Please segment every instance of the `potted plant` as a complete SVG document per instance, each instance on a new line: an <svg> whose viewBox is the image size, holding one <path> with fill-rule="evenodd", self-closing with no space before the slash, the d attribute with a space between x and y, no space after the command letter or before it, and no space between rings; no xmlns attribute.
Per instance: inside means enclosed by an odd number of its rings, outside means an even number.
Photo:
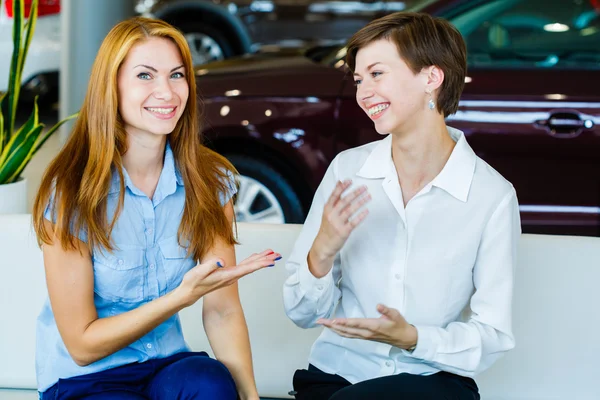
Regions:
<svg viewBox="0 0 600 400"><path fill-rule="evenodd" d="M62 124L71 119L75 118L77 114L72 115L59 122L45 132L45 125L39 122L38 115L37 95L34 101L32 113L23 125L17 128L15 124L21 86L22 73L29 45L34 34L37 18L38 0L32 0L29 17L25 20L24 0L13 0L13 49L9 75L8 92L0 94L0 214L27 212L27 202L26 181L21 176L22 172L42 145L55 133Z"/></svg>

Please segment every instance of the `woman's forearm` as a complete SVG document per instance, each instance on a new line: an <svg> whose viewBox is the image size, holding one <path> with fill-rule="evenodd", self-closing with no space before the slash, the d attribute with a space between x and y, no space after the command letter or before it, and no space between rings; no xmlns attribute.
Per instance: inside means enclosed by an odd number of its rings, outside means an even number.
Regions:
<svg viewBox="0 0 600 400"><path fill-rule="evenodd" d="M87 326L76 349L71 349L71 355L76 363L81 366L90 364L112 354L136 341L178 312L186 305L183 299L176 290L168 294L143 305L135 309L116 316L97 319Z"/></svg>
<svg viewBox="0 0 600 400"><path fill-rule="evenodd" d="M243 312L240 306L239 311L234 311L224 314L215 312L204 316L204 326L212 348L217 359L227 367L233 376L239 395L242 400L249 399L258 399L253 371L251 351L247 327Z"/></svg>

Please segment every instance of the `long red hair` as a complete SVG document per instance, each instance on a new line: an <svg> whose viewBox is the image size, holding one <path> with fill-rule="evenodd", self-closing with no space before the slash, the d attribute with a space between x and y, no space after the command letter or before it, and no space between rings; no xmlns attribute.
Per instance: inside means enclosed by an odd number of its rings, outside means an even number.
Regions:
<svg viewBox="0 0 600 400"><path fill-rule="evenodd" d="M78 248L76 239L85 231L90 252L97 247L113 250L111 233L123 207L124 197L124 186L122 157L127 150L126 133L118 108L117 73L129 51L134 45L151 37L168 38L179 48L185 68L190 95L183 113L174 130L168 137L177 166L183 179L185 191L185 205L178 233L180 243L189 243L188 252L198 261L219 237L231 244L235 243L232 229L221 207L219 194L228 191L227 170L235 172L234 167L224 158L203 145L196 94L196 85L190 50L182 34L166 22L139 17L120 22L108 34L103 42L93 65L85 100L68 141L46 170L36 197L33 212L33 223L40 245L52 242L52 233L56 236L65 250ZM112 166L119 173L121 185L118 206L113 216L107 216L107 198L111 181ZM44 213L49 201L53 214L52 232L48 232L44 223Z"/></svg>

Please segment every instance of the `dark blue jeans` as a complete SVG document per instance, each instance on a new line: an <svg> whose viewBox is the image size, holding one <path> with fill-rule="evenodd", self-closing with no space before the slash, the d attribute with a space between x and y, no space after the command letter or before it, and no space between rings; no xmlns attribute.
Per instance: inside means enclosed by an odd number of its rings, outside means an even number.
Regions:
<svg viewBox="0 0 600 400"><path fill-rule="evenodd" d="M226 367L218 361L210 358L206 353L185 352L161 359L150 360L142 363L130 364L100 372L60 380L46 391L40 394L41 400L67 400L71 399L102 400L106 399L117 400L159 400L166 399L181 400L185 399L222 400L237 400L236 386L230 373Z"/></svg>

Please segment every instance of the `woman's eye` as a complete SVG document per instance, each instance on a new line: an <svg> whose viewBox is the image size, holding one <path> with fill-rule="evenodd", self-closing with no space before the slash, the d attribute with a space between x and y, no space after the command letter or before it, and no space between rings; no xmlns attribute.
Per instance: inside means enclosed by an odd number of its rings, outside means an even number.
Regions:
<svg viewBox="0 0 600 400"><path fill-rule="evenodd" d="M180 72L176 72L171 75L171 78L178 79L183 78L184 76L184 74Z"/></svg>
<svg viewBox="0 0 600 400"><path fill-rule="evenodd" d="M382 73L383 72L375 71L371 73L372 77L376 78L377 77L381 75Z"/></svg>
<svg viewBox="0 0 600 400"><path fill-rule="evenodd" d="M144 80L149 80L151 77L149 73L143 72L137 75L138 78Z"/></svg>
<svg viewBox="0 0 600 400"><path fill-rule="evenodd" d="M354 85L357 86L361 84L362 80L354 80Z"/></svg>

